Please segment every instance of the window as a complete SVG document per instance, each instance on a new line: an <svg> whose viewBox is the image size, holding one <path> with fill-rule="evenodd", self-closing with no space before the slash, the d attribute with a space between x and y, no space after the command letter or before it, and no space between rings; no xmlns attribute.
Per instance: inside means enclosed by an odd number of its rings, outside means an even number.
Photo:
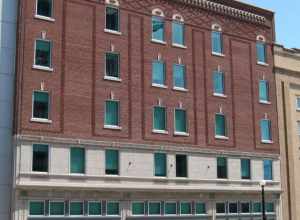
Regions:
<svg viewBox="0 0 300 220"><path fill-rule="evenodd" d="M237 214L238 212L238 206L237 202L230 202L228 205L228 210L230 214Z"/></svg>
<svg viewBox="0 0 300 220"><path fill-rule="evenodd" d="M154 16L152 18L152 40L163 42L164 42L165 38L164 34L165 34L164 28L165 24L164 23L164 19L162 17Z"/></svg>
<svg viewBox="0 0 300 220"><path fill-rule="evenodd" d="M166 131L166 109L165 107L155 106L153 112L153 127L154 131Z"/></svg>
<svg viewBox="0 0 300 220"><path fill-rule="evenodd" d="M223 157L218 157L217 160L217 178L222 179L226 179L227 177L227 158Z"/></svg>
<svg viewBox="0 0 300 220"><path fill-rule="evenodd" d="M172 26L172 43L175 45L179 45L183 46L184 44L184 24L181 22L177 21L173 21Z"/></svg>
<svg viewBox="0 0 300 220"><path fill-rule="evenodd" d="M267 103L269 102L269 85L268 81L264 80L260 80L259 85L259 98L260 102Z"/></svg>
<svg viewBox="0 0 300 220"><path fill-rule="evenodd" d="M267 119L263 119L260 121L261 137L261 141L266 143L270 143L272 141L271 130L271 121Z"/></svg>
<svg viewBox="0 0 300 220"><path fill-rule="evenodd" d="M177 213L177 203L175 202L166 202L165 205L165 215L176 215Z"/></svg>
<svg viewBox="0 0 300 220"><path fill-rule="evenodd" d="M297 134L300 138L300 121L297 121Z"/></svg>
<svg viewBox="0 0 300 220"><path fill-rule="evenodd" d="M175 109L175 134L177 133L181 134L180 133L186 134L187 132L187 122L186 111L182 109Z"/></svg>
<svg viewBox="0 0 300 220"><path fill-rule="evenodd" d="M218 71L214 71L213 76L214 91L214 95L223 95L225 94L224 81L224 76L223 72Z"/></svg>
<svg viewBox="0 0 300 220"><path fill-rule="evenodd" d="M101 202L93 201L89 201L88 204L88 215L91 216L101 216L102 212L102 207Z"/></svg>
<svg viewBox="0 0 300 220"><path fill-rule="evenodd" d="M32 216L43 216L45 213L45 205L44 201L30 201L29 204L29 215Z"/></svg>
<svg viewBox="0 0 300 220"><path fill-rule="evenodd" d="M119 66L120 60L120 55L117 53L108 52L107 54L106 52L106 78L116 78L116 79L120 78L120 70Z"/></svg>
<svg viewBox="0 0 300 220"><path fill-rule="evenodd" d="M65 205L63 201L50 201L49 204L49 215L52 216L64 216L65 214Z"/></svg>
<svg viewBox="0 0 300 220"><path fill-rule="evenodd" d="M114 7L108 6L106 8L106 29L111 31L118 32L120 31L119 22L119 9Z"/></svg>
<svg viewBox="0 0 300 220"><path fill-rule="evenodd" d="M80 148L75 147L71 148L71 173L74 174L84 174L85 172L85 149L81 148Z"/></svg>
<svg viewBox="0 0 300 220"><path fill-rule="evenodd" d="M183 215L191 215L192 213L192 207L190 202L180 202L180 214Z"/></svg>
<svg viewBox="0 0 300 220"><path fill-rule="evenodd" d="M38 16L48 17L51 18L52 16L52 8L53 4L52 0L37 0L37 7L36 12Z"/></svg>
<svg viewBox="0 0 300 220"><path fill-rule="evenodd" d="M186 81L185 66L180 64L174 64L173 67L173 78L174 88L177 89L186 89Z"/></svg>
<svg viewBox="0 0 300 220"><path fill-rule="evenodd" d="M216 203L216 213L219 214L225 214L226 212L226 208L225 203L221 202L222 203L217 202L219 203Z"/></svg>
<svg viewBox="0 0 300 220"><path fill-rule="evenodd" d="M33 94L33 118L38 119L43 119L48 120L49 118L49 96L48 92L36 91Z"/></svg>
<svg viewBox="0 0 300 220"><path fill-rule="evenodd" d="M111 100L107 100L105 103L105 127L116 127L118 128L120 123L119 120L120 109L120 105L119 101Z"/></svg>
<svg viewBox="0 0 300 220"><path fill-rule="evenodd" d="M266 212L269 213L274 213L275 211L274 203L270 202L267 202L266 205L265 209L266 207Z"/></svg>
<svg viewBox="0 0 300 220"><path fill-rule="evenodd" d="M224 114L218 113L215 116L215 135L217 138L220 137L226 137L227 133L226 135L226 119Z"/></svg>
<svg viewBox="0 0 300 220"><path fill-rule="evenodd" d="M133 202L132 205L132 215L145 215L145 203L143 202Z"/></svg>
<svg viewBox="0 0 300 220"><path fill-rule="evenodd" d="M297 97L296 100L296 110L299 111L300 111L300 97Z"/></svg>
<svg viewBox="0 0 300 220"><path fill-rule="evenodd" d="M120 215L120 211L119 202L114 202L111 201L107 202L107 216L118 216Z"/></svg>
<svg viewBox="0 0 300 220"><path fill-rule="evenodd" d="M51 42L47 40L43 40L39 39L40 40L36 40L35 45L35 66L38 66L47 68L51 68L51 56L52 52L51 51L52 49Z"/></svg>
<svg viewBox="0 0 300 220"><path fill-rule="evenodd" d="M84 214L84 209L83 202L70 202L70 216L80 216Z"/></svg>
<svg viewBox="0 0 300 220"><path fill-rule="evenodd" d="M161 203L159 202L149 202L149 210L148 208L149 215L161 215Z"/></svg>
<svg viewBox="0 0 300 220"><path fill-rule="evenodd" d="M187 177L187 156L185 155L176 155L176 177Z"/></svg>
<svg viewBox="0 0 300 220"><path fill-rule="evenodd" d="M155 170L155 176L164 177L166 176L167 162L166 158L166 154L164 153L156 153L154 154Z"/></svg>
<svg viewBox="0 0 300 220"><path fill-rule="evenodd" d="M248 202L242 202L240 203L241 209L241 213L250 213L250 203Z"/></svg>
<svg viewBox="0 0 300 220"><path fill-rule="evenodd" d="M105 161L106 165L105 172L107 175L119 175L119 151L115 150L106 150L105 155Z"/></svg>
<svg viewBox="0 0 300 220"><path fill-rule="evenodd" d="M212 52L218 54L222 54L223 52L223 47L222 36L222 32L218 31L212 31Z"/></svg>
<svg viewBox="0 0 300 220"><path fill-rule="evenodd" d="M257 61L260 63L266 63L266 46L265 42L259 41L256 44L257 57Z"/></svg>
<svg viewBox="0 0 300 220"><path fill-rule="evenodd" d="M33 146L33 150L32 167L32 171L37 172L48 172L48 145L34 144Z"/></svg>
<svg viewBox="0 0 300 220"><path fill-rule="evenodd" d="M241 178L244 179L250 179L251 177L251 163L250 159L241 159Z"/></svg>
<svg viewBox="0 0 300 220"><path fill-rule="evenodd" d="M271 160L265 160L263 161L264 175L264 180L272 180L273 178L273 161Z"/></svg>
<svg viewBox="0 0 300 220"><path fill-rule="evenodd" d="M206 204L202 202L197 202L195 205L195 211L196 215L199 215L206 214Z"/></svg>
<svg viewBox="0 0 300 220"><path fill-rule="evenodd" d="M262 207L260 202L256 202L252 203L252 212L255 213L261 213L262 211Z"/></svg>
<svg viewBox="0 0 300 220"><path fill-rule="evenodd" d="M162 61L155 60L152 64L152 85L157 86L159 86L164 87L165 85L166 78L165 69L165 63Z"/></svg>

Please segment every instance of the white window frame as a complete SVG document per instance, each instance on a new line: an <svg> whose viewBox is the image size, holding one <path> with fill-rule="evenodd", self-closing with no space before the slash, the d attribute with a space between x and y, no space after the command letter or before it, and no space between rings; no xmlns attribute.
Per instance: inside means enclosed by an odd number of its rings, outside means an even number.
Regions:
<svg viewBox="0 0 300 220"><path fill-rule="evenodd" d="M86 168L87 162L87 151L85 147L81 146L73 146L69 148L69 175L72 176L84 176L86 175L87 167ZM84 173L72 173L71 170L71 149L74 148L80 148L84 150L85 154L84 157L85 155L84 160Z"/></svg>
<svg viewBox="0 0 300 220"><path fill-rule="evenodd" d="M300 96L296 96L296 111L300 111L300 104L298 108L298 98L299 100L299 105L300 103Z"/></svg>
<svg viewBox="0 0 300 220"><path fill-rule="evenodd" d="M104 102L104 129L119 130L123 129L122 128L120 125L121 124L121 120L120 115L121 117L121 104L120 100L112 99L106 99ZM118 125L107 125L105 121L106 117L106 107L107 101L119 102L118 103Z"/></svg>
<svg viewBox="0 0 300 220"><path fill-rule="evenodd" d="M262 212L263 211L259 212L254 212L253 207L253 206L255 203L259 203L260 205L261 211L262 209L262 205L261 201L252 201L251 206L251 213L254 215L260 215Z"/></svg>
<svg viewBox="0 0 300 220"><path fill-rule="evenodd" d="M267 100L261 100L259 96L259 103L262 104L271 104L270 99L270 85L269 81L264 79L260 79L259 82L259 84L262 80L263 81L266 83L267 89ZM259 85L259 89L260 91L260 87ZM260 92L259 90L259 94L260 96Z"/></svg>
<svg viewBox="0 0 300 220"><path fill-rule="evenodd" d="M51 116L51 95L49 91L33 90L32 95L32 113L30 121L33 122L43 123L50 124L52 123ZM34 115L34 103L35 99L34 98L34 93L36 92L47 93L48 95L48 119L39 118L35 118Z"/></svg>
<svg viewBox="0 0 300 220"><path fill-rule="evenodd" d="M106 214L105 212L106 216L121 216L121 205L120 201L114 200L107 200L105 204L106 204ZM120 214L116 215L108 215L108 209L107 208L109 203L118 203L119 208L118 213Z"/></svg>
<svg viewBox="0 0 300 220"><path fill-rule="evenodd" d="M142 200L138 201L140 200L135 200L130 202L131 204L131 208L130 206L131 212L131 216L135 216L136 217L141 216L145 216L146 214L146 202ZM133 214L133 204L136 203L143 203L144 210L144 214L142 215Z"/></svg>
<svg viewBox="0 0 300 220"><path fill-rule="evenodd" d="M266 42L266 38L262 35L258 35L256 38L256 44L260 42L263 43L264 43L265 51L265 60L267 61L268 56L267 55L267 50L266 46L267 46ZM258 57L256 57L257 61L258 66L259 65L266 66L270 65L266 62L264 62L258 61Z"/></svg>
<svg viewBox="0 0 300 220"><path fill-rule="evenodd" d="M174 14L172 18L173 19L172 24L172 26L174 22L175 23L183 25L183 44L174 43L172 39L172 45L173 47L177 47L185 49L188 48L184 45L186 45L185 28L185 25L183 16L179 14ZM172 37L173 39L173 30L172 28Z"/></svg>
<svg viewBox="0 0 300 220"><path fill-rule="evenodd" d="M167 83L166 80L167 73L166 72L166 62L164 60L154 59L151 64L152 66L151 65L152 70L151 75L151 81L152 87L155 87L165 89L169 87L165 84ZM164 84L160 84L156 83L153 82L153 63L155 62L162 63L164 67L163 72L164 70L163 75L164 73Z"/></svg>
<svg viewBox="0 0 300 220"><path fill-rule="evenodd" d="M153 153L153 177L156 178L167 178L168 176L168 156L167 152L161 151L156 151L154 152ZM156 153L161 154L165 154L166 156L166 176L156 176L155 173L155 154L158 154Z"/></svg>
<svg viewBox="0 0 300 220"><path fill-rule="evenodd" d="M104 151L104 162L103 166L104 168L104 172L105 176L120 176L121 174L120 175L121 169L121 153L120 149L112 148L105 148ZM118 174L106 174L106 152L107 150L111 150L118 151ZM111 201L114 202L120 202L118 201Z"/></svg>
<svg viewBox="0 0 300 220"><path fill-rule="evenodd" d="M252 210L251 209L251 202L249 201L240 201L239 204L240 208L239 206L240 212L240 214L243 215L250 215ZM242 204L248 204L249 206L249 212L245 213L246 212L242 212Z"/></svg>
<svg viewBox="0 0 300 220"><path fill-rule="evenodd" d="M162 214L162 205L161 201L157 201L153 200L152 201L148 201L148 214L147 212L148 216L161 216ZM158 214L150 214L150 204L153 203L159 203L160 205L160 213Z"/></svg>
<svg viewBox="0 0 300 220"><path fill-rule="evenodd" d="M31 148L32 146L32 152L31 167L31 172L35 174L46 174L50 173L51 163L50 164L51 160L51 145L42 143L32 143ZM48 146L48 172L33 171L33 146L35 145L43 145Z"/></svg>
<svg viewBox="0 0 300 220"><path fill-rule="evenodd" d="M38 19L44 20L52 22L56 21L55 20L53 14L55 13L53 13L54 11L54 0L51 0L51 17L46 16L42 15L40 15L37 13L38 9L37 11L38 7L38 1L40 0L36 0L35 9L35 13L34 17Z"/></svg>
<svg viewBox="0 0 300 220"><path fill-rule="evenodd" d="M223 83L222 87L223 85L223 93L219 93L215 92L215 88L213 86L213 96L224 98L228 97L227 96L225 93L225 88L226 90L225 85L225 73L222 71L217 70L213 71L213 76L217 71L217 73L222 74L223 78L222 85ZM214 82L213 83L214 85Z"/></svg>
<svg viewBox="0 0 300 220"><path fill-rule="evenodd" d="M30 217L34 217L32 218L37 217L44 217L46 213L46 204L45 200L36 200L32 199L34 200L29 200L28 203L27 207L28 209L28 216ZM44 206L44 214L42 215L30 215L30 206L31 202L43 202Z"/></svg>
<svg viewBox="0 0 300 220"><path fill-rule="evenodd" d="M261 143L266 144L271 144L273 143L272 136L273 138L272 129L272 124L271 120L267 118L264 118L260 120L260 132L262 132L261 122L264 120L268 120L269 122L269 129L270 139L268 140L264 140L261 134L263 133L260 133L261 139Z"/></svg>
<svg viewBox="0 0 300 220"><path fill-rule="evenodd" d="M228 215L233 215L231 216L238 215L239 215L239 205L238 201L228 201L227 204ZM230 204L236 204L237 208L237 212L235 213L230 212Z"/></svg>
<svg viewBox="0 0 300 220"><path fill-rule="evenodd" d="M182 216L189 216L193 215L193 206L192 208L193 204L192 201L188 201L185 200L181 201L179 203L179 215ZM181 204L183 203L190 203L191 207L191 213L189 214L182 214L181 211Z"/></svg>
<svg viewBox="0 0 300 220"><path fill-rule="evenodd" d="M172 67L173 68L172 70L173 80L172 78L173 84L173 90L184 91L188 91L187 86L187 75L186 66L187 65L183 64L174 63ZM175 85L174 76L174 66L180 66L184 68L184 85L185 83L184 87L179 87Z"/></svg>
<svg viewBox="0 0 300 220"><path fill-rule="evenodd" d="M35 69L44 71L53 72L53 56L52 58L53 54L52 52L53 48L53 44L52 40L44 39L40 38L36 38L34 42L34 60L32 68ZM50 67L43 66L39 65L36 64L36 53L37 45L37 41L42 41L49 42L50 44Z"/></svg>
<svg viewBox="0 0 300 220"><path fill-rule="evenodd" d="M166 27L165 16L162 10L157 8L157 9L152 10L151 25L151 42L165 45L167 44L166 41ZM164 39L162 40L160 40L153 38L153 28L152 24L154 16L155 17L159 19L161 19L164 24L164 31L163 35Z"/></svg>
<svg viewBox="0 0 300 220"><path fill-rule="evenodd" d="M195 215L198 216L204 216L208 215L207 204L207 202L203 201L198 201L200 200L194 202L195 204ZM198 203L200 204L204 204L205 206L205 213L203 214L197 214L197 212L196 207Z"/></svg>
<svg viewBox="0 0 300 220"><path fill-rule="evenodd" d="M103 212L102 201L96 200L90 200L88 201L87 202L87 216L93 217L97 217L102 216ZM90 215L89 212L90 207L90 203L100 203L101 207L100 213L101 211L100 215Z"/></svg>
<svg viewBox="0 0 300 220"><path fill-rule="evenodd" d="M180 213L177 212L178 210L177 211L178 207L177 201L165 201L164 204L164 215L167 216L178 216L176 215ZM174 204L175 202L176 209L176 213L174 214L166 214L166 206L167 202L169 204Z"/></svg>
<svg viewBox="0 0 300 220"><path fill-rule="evenodd" d="M61 217L66 215L66 209L65 211L66 207L65 201L61 200L49 200L48 209L49 207L49 216L54 217ZM56 202L63 203L64 209L64 214L62 215L51 215L51 208L50 210L51 206L50 206L52 202Z"/></svg>
<svg viewBox="0 0 300 220"><path fill-rule="evenodd" d="M161 134L168 134L168 120L167 107L158 105L156 105L152 107L152 133ZM154 111L155 107L160 107L165 109L165 120L166 130L159 130L154 128Z"/></svg>
<svg viewBox="0 0 300 220"><path fill-rule="evenodd" d="M111 34L118 35L122 35L121 29L121 25L120 20L121 22L120 15L120 11L119 2L116 0L114 0L118 3L113 4L108 0L106 0L105 11L105 17L104 22L105 20L104 27L104 32ZM107 11L106 9L109 8L113 8L118 10L118 20L119 30L117 31L109 29L106 27L107 19L106 21L107 13L106 15Z"/></svg>
<svg viewBox="0 0 300 220"><path fill-rule="evenodd" d="M121 59L120 52L108 51L106 53L105 51L104 64L104 79L107 80L113 81L120 82L122 81L121 76ZM119 77L108 76L106 70L106 64L107 58L107 54L114 54L118 55L118 63Z"/></svg>
<svg viewBox="0 0 300 220"><path fill-rule="evenodd" d="M221 25L214 23L213 25L212 23L211 31L211 35L214 32L219 32L221 35L221 51L222 49L221 53L213 51L213 47L211 48L212 54L212 55L220 57L225 57L224 50L224 46L223 31ZM212 42L211 44L212 47ZM211 40L212 41L212 37Z"/></svg>
<svg viewBox="0 0 300 220"><path fill-rule="evenodd" d="M219 113L215 113L215 119L214 117L215 121L214 122L215 126L214 124L215 139L223 140L227 140L229 139L228 134L228 128L227 119L225 114L221 112L217 112ZM217 135L216 132L217 134L216 129L217 129L216 118L217 115L222 115L224 116L225 128L225 136L221 135Z"/></svg>
<svg viewBox="0 0 300 220"><path fill-rule="evenodd" d="M226 213L227 209L226 211L226 206L227 202L223 201L216 201L215 203L216 215L219 216L224 216L228 213ZM217 213L217 204L224 204L224 206L225 212L223 213Z"/></svg>
<svg viewBox="0 0 300 220"><path fill-rule="evenodd" d="M187 112L187 110L183 108L174 108L173 112L174 110L173 116L174 114L174 135L177 136L189 136L189 128L188 124L189 125L187 117L188 117ZM184 132L176 131L176 113L175 115L176 110L180 110L185 111L186 117L186 122L185 120L186 128L186 132Z"/></svg>
<svg viewBox="0 0 300 220"><path fill-rule="evenodd" d="M85 212L84 201L80 200L70 200L69 203L69 208L68 206L69 210L69 216L72 217L80 217L84 216ZM71 215L71 203L80 203L78 202L82 203L83 207L83 214L81 215Z"/></svg>
<svg viewBox="0 0 300 220"><path fill-rule="evenodd" d="M274 211L275 212L267 212L267 211L266 209L266 214L271 215L277 214L276 213L276 202L274 201L266 201L266 206L268 202L269 203L273 203Z"/></svg>

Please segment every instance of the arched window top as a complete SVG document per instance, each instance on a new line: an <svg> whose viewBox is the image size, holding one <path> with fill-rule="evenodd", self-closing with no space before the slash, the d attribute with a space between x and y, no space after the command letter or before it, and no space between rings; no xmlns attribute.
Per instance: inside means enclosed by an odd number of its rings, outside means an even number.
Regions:
<svg viewBox="0 0 300 220"><path fill-rule="evenodd" d="M212 25L212 29L213 31L217 31L221 32L222 30L222 29L221 25L215 23L215 24Z"/></svg>
<svg viewBox="0 0 300 220"><path fill-rule="evenodd" d="M174 14L172 18L173 18L173 20L181 22L184 22L184 19L182 15L178 14Z"/></svg>
<svg viewBox="0 0 300 220"><path fill-rule="evenodd" d="M164 17L165 16L162 10L157 8L152 10L152 15L157 16Z"/></svg>
<svg viewBox="0 0 300 220"><path fill-rule="evenodd" d="M262 35L258 35L256 39L258 41L265 42L266 40L264 36Z"/></svg>
<svg viewBox="0 0 300 220"><path fill-rule="evenodd" d="M120 6L120 4L118 0L105 0L105 2L106 4L118 7Z"/></svg>

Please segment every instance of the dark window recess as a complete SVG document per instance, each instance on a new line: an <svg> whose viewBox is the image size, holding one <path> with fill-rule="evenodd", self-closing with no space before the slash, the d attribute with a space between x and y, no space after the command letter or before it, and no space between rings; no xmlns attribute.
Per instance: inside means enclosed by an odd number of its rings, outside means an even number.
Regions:
<svg viewBox="0 0 300 220"><path fill-rule="evenodd" d="M36 40L35 63L35 65L46 67L50 68L51 66L51 43L50 41L42 40Z"/></svg>
<svg viewBox="0 0 300 220"><path fill-rule="evenodd" d="M38 0L37 3L37 15L48 17L52 17L52 0Z"/></svg>
<svg viewBox="0 0 300 220"><path fill-rule="evenodd" d="M115 77L115 78L119 78L119 54L115 53L106 53L106 76Z"/></svg>
<svg viewBox="0 0 300 220"><path fill-rule="evenodd" d="M116 150L106 150L106 169L105 171L107 175L118 175L119 173L119 152Z"/></svg>
<svg viewBox="0 0 300 220"><path fill-rule="evenodd" d="M227 177L227 158L221 157L219 158L217 158L217 177L221 179L226 179Z"/></svg>
<svg viewBox="0 0 300 220"><path fill-rule="evenodd" d="M32 171L39 172L48 172L48 147L49 146L45 145L34 144L33 147L33 152L32 167Z"/></svg>
<svg viewBox="0 0 300 220"><path fill-rule="evenodd" d="M119 31L119 10L116 8L110 7L106 7L106 29L112 30L115 31Z"/></svg>
<svg viewBox="0 0 300 220"><path fill-rule="evenodd" d="M33 116L34 118L45 119L49 119L49 97L48 93L44 92L34 92L33 99L34 97L33 104Z"/></svg>
<svg viewBox="0 0 300 220"><path fill-rule="evenodd" d="M176 155L176 177L187 177L187 156L185 155Z"/></svg>

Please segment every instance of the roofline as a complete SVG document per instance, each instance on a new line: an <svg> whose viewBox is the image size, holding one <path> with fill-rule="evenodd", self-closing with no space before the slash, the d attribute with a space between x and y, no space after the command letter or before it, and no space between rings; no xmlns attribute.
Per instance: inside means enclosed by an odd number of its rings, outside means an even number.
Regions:
<svg viewBox="0 0 300 220"><path fill-rule="evenodd" d="M276 14L274 13L276 12L271 9L258 6L251 3L245 2L244 1L246 0L232 0L232 1L243 4L244 5L246 5L256 9L264 11L269 13Z"/></svg>

